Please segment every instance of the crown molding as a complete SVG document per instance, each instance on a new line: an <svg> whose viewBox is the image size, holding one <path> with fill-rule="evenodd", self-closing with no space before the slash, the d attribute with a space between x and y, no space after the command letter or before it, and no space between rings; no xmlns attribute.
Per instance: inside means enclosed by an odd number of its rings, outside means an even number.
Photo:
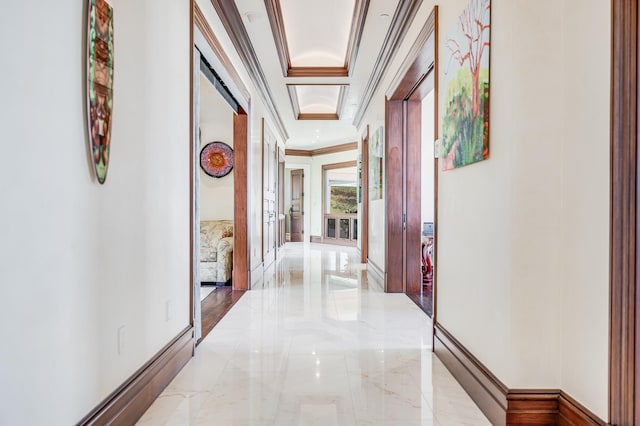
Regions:
<svg viewBox="0 0 640 426"><path fill-rule="evenodd" d="M401 0L398 5L395 12L391 23L369 79L353 122L356 128L360 128L366 112L372 100L375 93L379 87L384 76L397 52L399 47L402 42L422 3L422 0Z"/></svg>
<svg viewBox="0 0 640 426"><path fill-rule="evenodd" d="M344 66L340 67L324 67L320 66L302 67L296 67L292 66L282 14L282 8L279 0L265 0L265 5L284 77L347 77L351 75L356 60L369 6L370 0L355 0L353 14L345 57Z"/></svg>
<svg viewBox="0 0 640 426"><path fill-rule="evenodd" d="M358 141L349 143L316 149L314 150L290 149L285 149L285 155L292 156L312 157L321 155L325 155L334 153L358 150Z"/></svg>
<svg viewBox="0 0 640 426"><path fill-rule="evenodd" d="M287 84L287 89L295 120L339 120L343 110L345 101L349 88L348 84L315 83L314 84L297 83L295 84ZM300 108L298 95L296 87L298 86L340 86L337 105L335 113L301 113Z"/></svg>
<svg viewBox="0 0 640 426"><path fill-rule="evenodd" d="M233 83L237 88L247 104L250 98L250 93L239 75L212 29L202 11L196 2L193 2L194 8L194 23L207 42L209 46L220 61L225 70L231 78Z"/></svg>
<svg viewBox="0 0 640 426"><path fill-rule="evenodd" d="M283 121L275 104L272 93L265 75L259 61L241 17L234 1L211 0L211 2L248 73L274 123L281 138L285 141L289 138L289 136Z"/></svg>

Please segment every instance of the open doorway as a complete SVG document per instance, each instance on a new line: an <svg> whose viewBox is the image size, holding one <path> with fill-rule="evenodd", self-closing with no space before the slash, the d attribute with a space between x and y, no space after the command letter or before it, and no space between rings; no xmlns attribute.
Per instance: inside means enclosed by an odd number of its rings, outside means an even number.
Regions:
<svg viewBox="0 0 640 426"><path fill-rule="evenodd" d="M341 163L329 164L322 165L323 178L322 207L323 211L322 242L327 243L353 246L357 246L358 230L358 173L356 160Z"/></svg>
<svg viewBox="0 0 640 426"><path fill-rule="evenodd" d="M430 318L433 314L433 278L435 274L435 264L434 260L435 248L434 218L435 214L435 181L434 134L435 114L434 116L435 102L434 90L431 90L427 96L422 99L421 112L421 192L421 221L422 225L420 246L421 250L421 265L422 285L417 293L408 293L409 297L417 303Z"/></svg>
<svg viewBox="0 0 640 426"><path fill-rule="evenodd" d="M386 274L385 291L390 292L404 292L435 320L435 299L437 292L436 262L437 258L437 161L434 157L434 142L437 138L437 44L437 7L436 5L411 50L412 54L407 57L387 94L386 111L386 125L385 164L387 189L386 196L387 223L386 236Z"/></svg>
<svg viewBox="0 0 640 426"><path fill-rule="evenodd" d="M224 90L217 76L204 59L200 57L200 71L198 75L196 116L198 132L196 146L198 169L196 173L195 193L197 202L196 215L199 230L197 242L193 250L197 252L197 281L194 302L199 302L199 341L207 335L222 315L218 309L231 292L233 271L234 233L234 174L233 164L234 142L234 116L238 110L238 105L232 95Z"/></svg>
<svg viewBox="0 0 640 426"><path fill-rule="evenodd" d="M302 168L297 168L289 169L287 166L287 172L285 175L285 209L286 213L285 218L285 238L287 242L305 242L305 219L304 215L305 209L305 170Z"/></svg>

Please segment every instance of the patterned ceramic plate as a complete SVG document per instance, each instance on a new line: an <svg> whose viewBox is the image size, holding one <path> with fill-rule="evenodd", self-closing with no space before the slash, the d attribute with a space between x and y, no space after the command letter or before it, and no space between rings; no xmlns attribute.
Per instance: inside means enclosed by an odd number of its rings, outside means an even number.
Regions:
<svg viewBox="0 0 640 426"><path fill-rule="evenodd" d="M233 148L222 142L210 142L202 150L200 154L200 165L204 172L210 176L219 178L225 176L230 173L233 168L234 163L233 154Z"/></svg>

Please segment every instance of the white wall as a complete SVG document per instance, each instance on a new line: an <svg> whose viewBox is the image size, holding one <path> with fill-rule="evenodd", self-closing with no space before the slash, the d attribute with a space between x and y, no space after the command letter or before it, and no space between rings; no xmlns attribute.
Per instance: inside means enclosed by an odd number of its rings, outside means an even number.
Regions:
<svg viewBox="0 0 640 426"><path fill-rule="evenodd" d="M527 1L493 0L492 7L491 94L491 153L488 161L439 174L438 321L510 388L561 388L605 420L607 416L608 245L610 4L602 1L552 0ZM468 1L455 0L440 6L440 42ZM440 66L442 82L445 68ZM440 96L440 115L444 111Z"/></svg>
<svg viewBox="0 0 640 426"><path fill-rule="evenodd" d="M310 164L310 188L308 192L305 192L305 200L310 193L310 221L309 236L322 236L322 222L323 218L322 205L322 188L323 184L322 169L323 165L338 163L349 161L357 161L358 150L354 150L336 153L309 157L286 156L285 165L288 169L291 164ZM309 178L305 173L305 182ZM308 230L305 229L305 235Z"/></svg>
<svg viewBox="0 0 640 426"><path fill-rule="evenodd" d="M217 141L223 142L233 148L233 118L234 114L231 108L208 80L201 73L200 82L200 124L201 136L199 152L209 143ZM226 176L220 178L210 177L199 167L200 179L200 220L234 220L234 169Z"/></svg>
<svg viewBox="0 0 640 426"><path fill-rule="evenodd" d="M563 261L566 271L563 292L562 367L562 388L605 419L607 412L608 363L609 273L609 161L610 37L610 3L604 1L564 0L565 33L564 53L567 57L563 73L564 95L564 146L561 155L564 172L565 221L563 227L565 240Z"/></svg>
<svg viewBox="0 0 640 426"><path fill-rule="evenodd" d="M0 109L0 137L6 153L0 157L0 178L2 238L0 245L0 334L4 342L0 349L0 383L0 424L73 425L189 324L189 53L189 3L164 0L129 1L114 0L115 44L114 110L109 173L105 185L99 185L91 175L85 119L84 2L61 0L34 4L15 2L4 5L0 20L0 49L3 53L3 77L0 82L3 99ZM117 355L118 327L126 326L124 353ZM171 320L165 320L168 300L172 308Z"/></svg>
<svg viewBox="0 0 640 426"><path fill-rule="evenodd" d="M434 157L434 135L435 91L432 91L423 99L422 104L421 136L422 146L421 155L422 153L421 170L422 174L421 187L421 202L422 222L434 222L434 168L435 164Z"/></svg>

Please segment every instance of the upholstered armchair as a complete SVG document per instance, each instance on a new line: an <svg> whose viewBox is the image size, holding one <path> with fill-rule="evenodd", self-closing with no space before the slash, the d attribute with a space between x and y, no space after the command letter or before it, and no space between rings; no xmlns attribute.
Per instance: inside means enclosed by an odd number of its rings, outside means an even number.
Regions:
<svg viewBox="0 0 640 426"><path fill-rule="evenodd" d="M216 220L212 221L200 221L200 282L214 283L220 285L229 284L232 276L233 254L233 220Z"/></svg>

